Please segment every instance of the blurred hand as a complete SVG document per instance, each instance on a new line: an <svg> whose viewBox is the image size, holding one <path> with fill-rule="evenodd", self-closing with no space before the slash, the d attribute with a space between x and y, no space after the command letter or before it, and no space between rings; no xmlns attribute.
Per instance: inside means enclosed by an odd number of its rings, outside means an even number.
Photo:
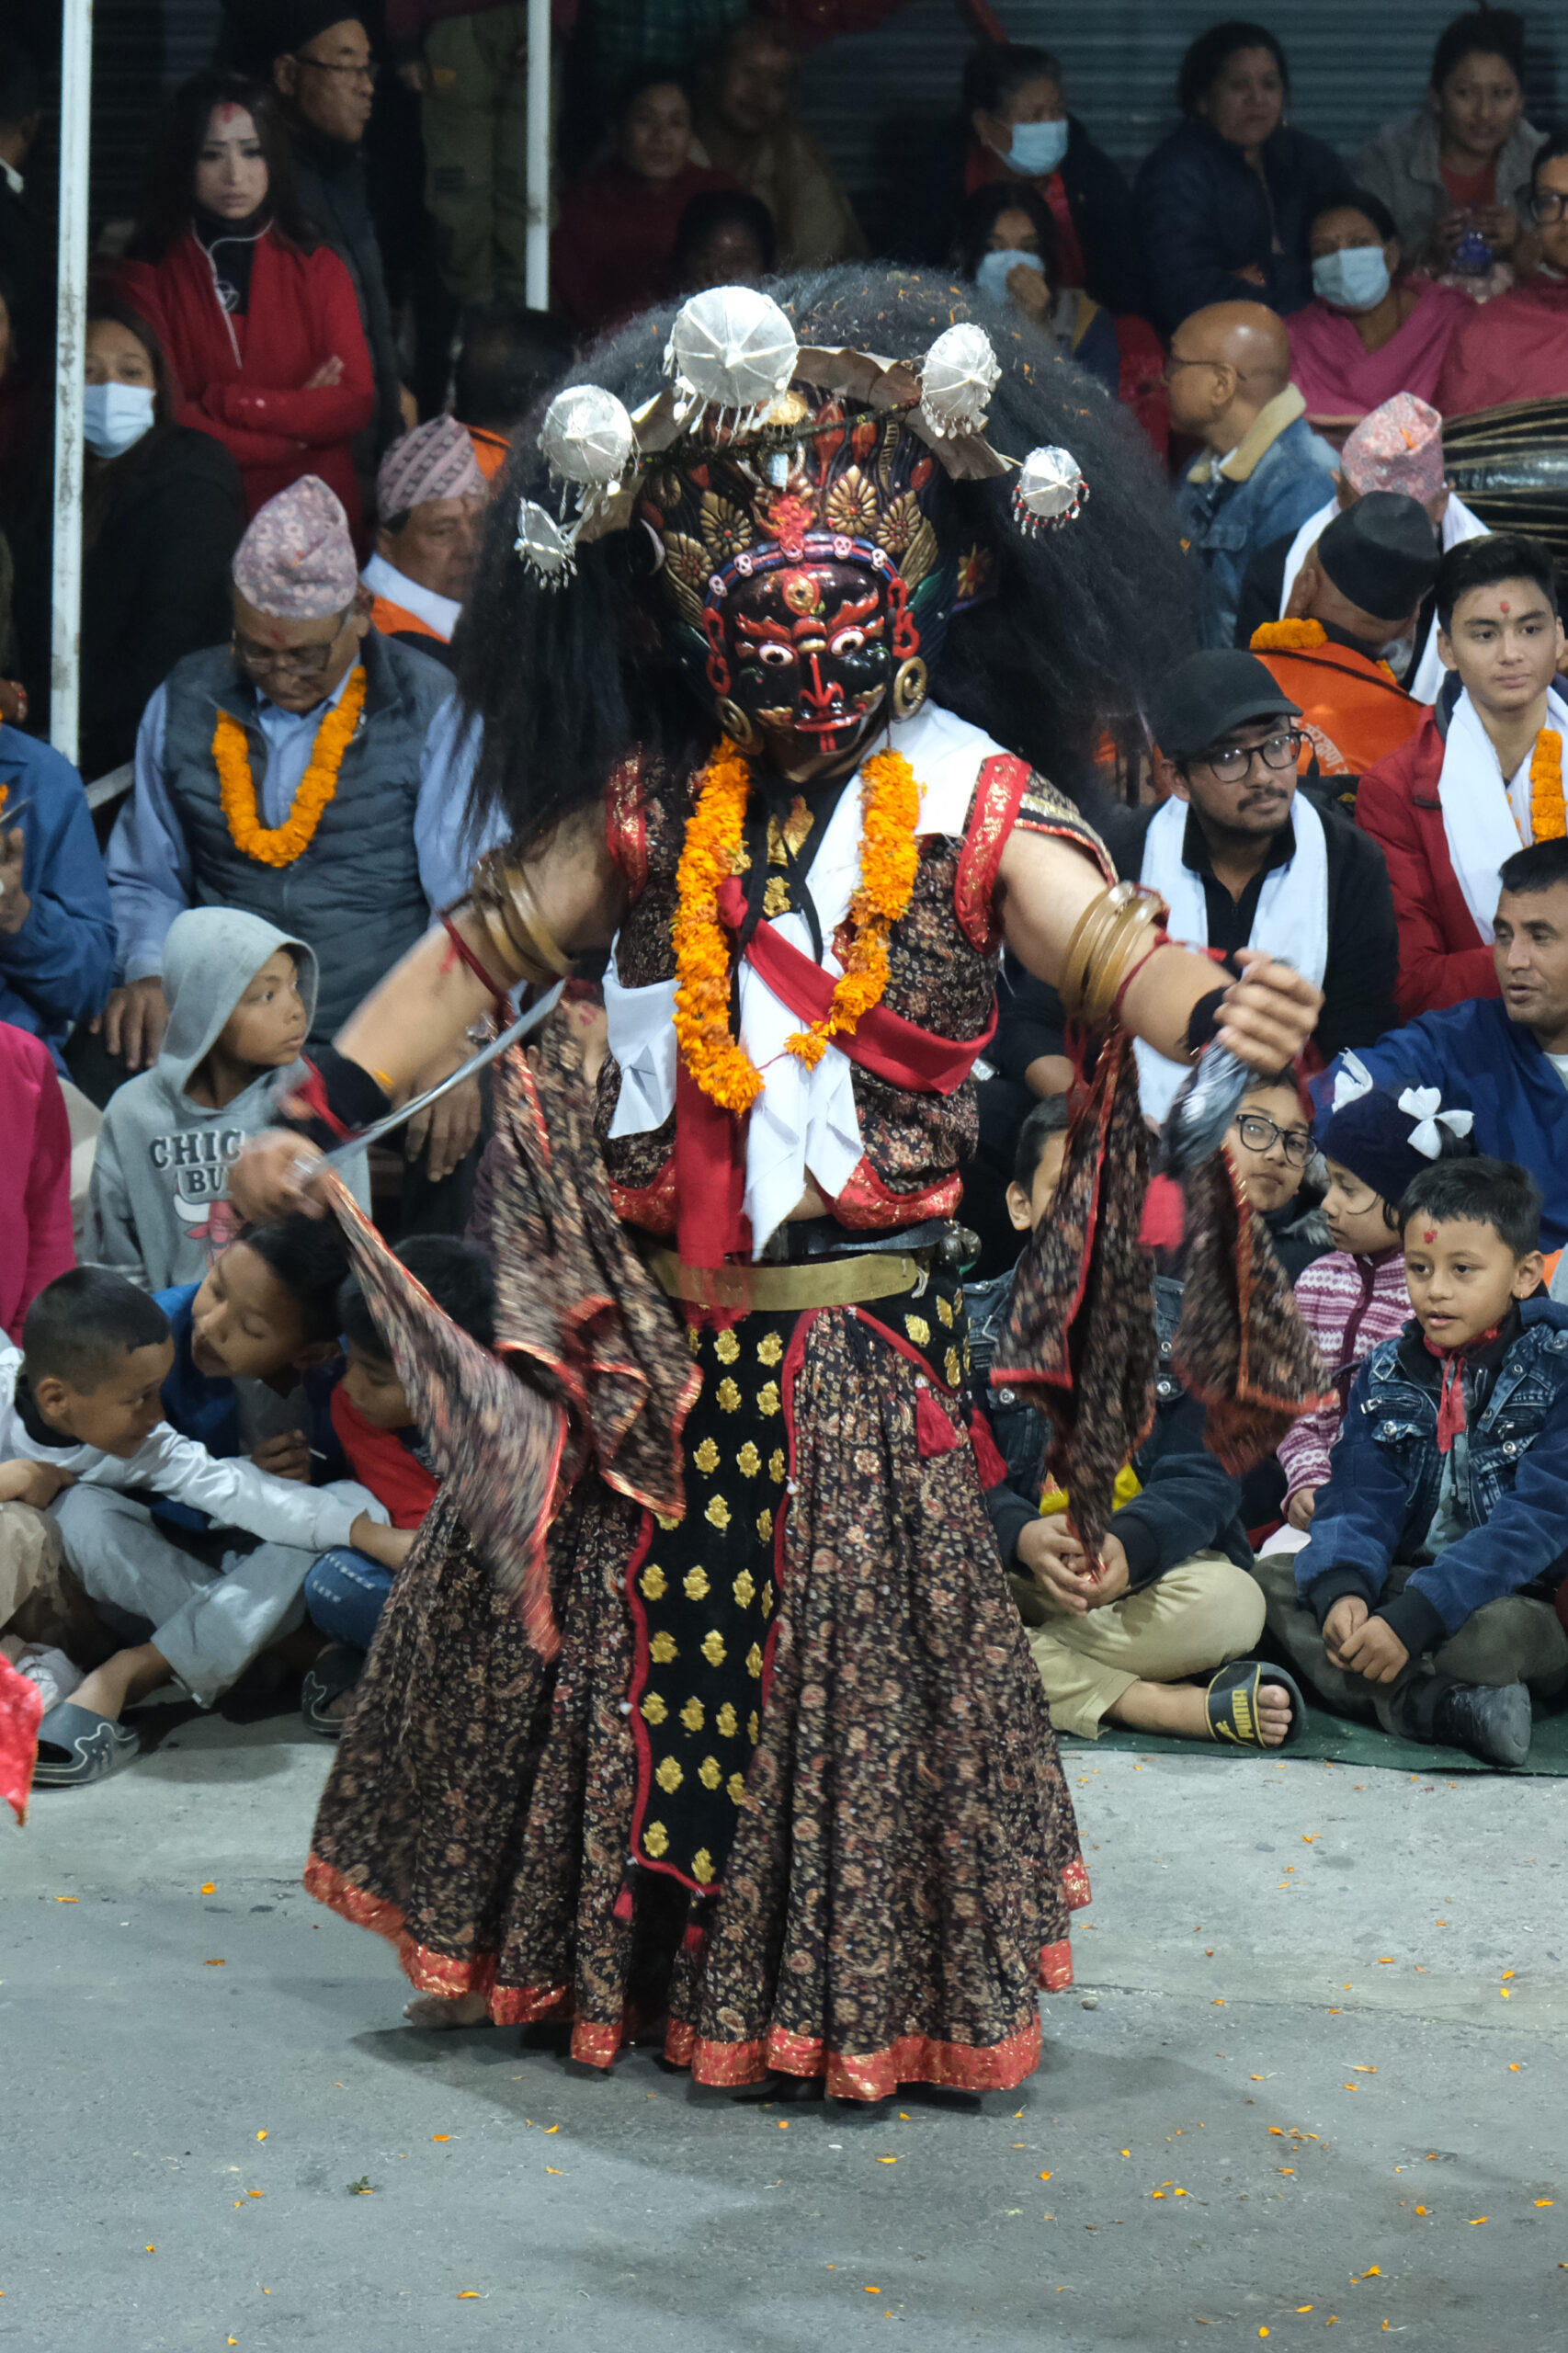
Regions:
<svg viewBox="0 0 1568 2353"><path fill-rule="evenodd" d="M154 1063L160 1052L167 1025L168 1010L161 979L154 974L112 990L102 1014L89 1025L95 1034L101 1032L109 1054L122 1057L132 1073Z"/></svg>
<svg viewBox="0 0 1568 2353"><path fill-rule="evenodd" d="M1120 1540L1108 1531L1101 1554L1101 1573L1093 1589L1090 1608L1099 1608L1118 1600L1127 1592L1131 1582L1130 1565Z"/></svg>
<svg viewBox="0 0 1568 2353"><path fill-rule="evenodd" d="M1335 1663L1343 1667L1348 1665L1346 1648L1368 1620L1369 1614L1368 1603L1360 1596L1343 1596L1333 1604L1324 1622L1323 1631L1329 1654Z"/></svg>
<svg viewBox="0 0 1568 2353"><path fill-rule="evenodd" d="M1068 1614L1085 1614L1093 1604L1096 1583L1082 1544L1068 1529L1062 1516L1038 1518L1025 1529L1017 1540L1017 1558L1050 1602Z"/></svg>
<svg viewBox="0 0 1568 2353"><path fill-rule="evenodd" d="M260 1131L248 1142L229 1171L229 1198L244 1222L270 1222L299 1211L318 1220L325 1214L325 1206L311 1190L311 1166L323 1156L318 1145L288 1131L269 1130ZM290 1109L288 1100L281 1108Z"/></svg>
<svg viewBox="0 0 1568 2353"><path fill-rule="evenodd" d="M1247 284L1261 288L1267 286L1267 276L1262 267L1255 263L1249 263L1229 273Z"/></svg>
<svg viewBox="0 0 1568 2353"><path fill-rule="evenodd" d="M1503 202L1478 207L1473 217L1475 225L1496 254L1507 254L1512 251L1521 236L1521 223L1513 208Z"/></svg>
<svg viewBox="0 0 1568 2353"><path fill-rule="evenodd" d="M1447 268L1451 262L1454 251L1461 237L1472 224L1475 215L1462 210L1454 210L1445 214L1437 222L1432 232L1432 245L1440 268Z"/></svg>
<svg viewBox="0 0 1568 2353"><path fill-rule="evenodd" d="M401 1566L420 1531L394 1529L383 1525L363 1513L355 1518L350 1532L350 1543L381 1564L394 1571Z"/></svg>
<svg viewBox="0 0 1568 2353"><path fill-rule="evenodd" d="M456 1087L431 1108L410 1122L405 1132L404 1157L412 1163L426 1150L427 1175L437 1182L456 1169L478 1138L482 1116L482 1100L478 1078L471 1078ZM420 1072L411 1089L414 1096L419 1095L461 1066L472 1051L465 1040L458 1050L443 1053Z"/></svg>
<svg viewBox="0 0 1568 2353"><path fill-rule="evenodd" d="M420 422L416 397L407 385L399 384L399 405L403 431L408 432L415 430Z"/></svg>
<svg viewBox="0 0 1568 2353"><path fill-rule="evenodd" d="M303 1431L296 1429L278 1433L262 1442L254 1449L251 1460L255 1467L276 1477L302 1483L310 1483L312 1457L306 1435Z"/></svg>
<svg viewBox="0 0 1568 2353"><path fill-rule="evenodd" d="M324 360L305 381L301 389L310 390L335 388L341 382L344 371L344 362L338 355L333 354Z"/></svg>
<svg viewBox="0 0 1568 2353"><path fill-rule="evenodd" d="M0 720L14 725L25 725L28 713L28 699L25 688L20 682L0 677Z"/></svg>
<svg viewBox="0 0 1568 2353"><path fill-rule="evenodd" d="M1034 323L1043 325L1049 315L1052 298L1051 290L1042 273L1020 262L1009 273L1006 281L1006 290L1017 307Z"/></svg>
<svg viewBox="0 0 1568 2353"><path fill-rule="evenodd" d="M1301 1489L1291 1496L1287 1507L1286 1518L1290 1527L1303 1532L1311 1529L1315 1511L1316 1489Z"/></svg>
<svg viewBox="0 0 1568 2353"><path fill-rule="evenodd" d="M1392 1682L1409 1662L1409 1650L1384 1619L1369 1615L1341 1644L1341 1665L1375 1683Z"/></svg>
<svg viewBox="0 0 1568 2353"><path fill-rule="evenodd" d="M1244 949L1237 952L1244 977L1231 985L1221 1006L1218 1039L1251 1068L1272 1074L1293 1063L1312 1035L1323 1007L1323 994L1291 967L1273 961L1262 949Z"/></svg>
<svg viewBox="0 0 1568 2353"><path fill-rule="evenodd" d="M427 64L422 59L400 64L396 69L397 77L405 88L416 95L426 95L434 86L433 76Z"/></svg>
<svg viewBox="0 0 1568 2353"><path fill-rule="evenodd" d="M62 1491L75 1483L75 1473L51 1463L18 1459L3 1466L5 1500L22 1502L40 1510L48 1508Z"/></svg>
<svg viewBox="0 0 1568 2353"><path fill-rule="evenodd" d="M30 900L23 887L25 834L22 827L17 826L0 835L0 937L14 937L21 930L30 912Z"/></svg>

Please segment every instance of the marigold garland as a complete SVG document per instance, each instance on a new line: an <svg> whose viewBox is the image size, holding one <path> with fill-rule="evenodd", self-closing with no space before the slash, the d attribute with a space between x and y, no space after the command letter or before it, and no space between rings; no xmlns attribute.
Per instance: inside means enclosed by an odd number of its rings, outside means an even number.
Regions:
<svg viewBox="0 0 1568 2353"><path fill-rule="evenodd" d="M1288 619L1260 626L1253 632L1249 649L1256 653L1319 650L1327 642L1325 628L1319 620L1308 619Z"/></svg>
<svg viewBox="0 0 1568 2353"><path fill-rule="evenodd" d="M1563 838L1568 833L1562 770L1562 736L1552 729L1542 729L1537 737L1529 768L1531 838L1533 842Z"/></svg>
<svg viewBox="0 0 1568 2353"><path fill-rule="evenodd" d="M726 737L704 770L679 861L674 936L677 983L674 1024L686 1067L710 1099L736 1115L748 1110L765 1081L730 1029L731 942L717 913L718 891L738 868L750 782L750 765ZM873 756L860 770L862 819L861 877L846 915L850 936L828 1016L789 1038L788 1050L814 1067L834 1034L851 1030L880 1002L888 983L888 934L910 904L919 865L915 837L921 790L907 759L890 750Z"/></svg>
<svg viewBox="0 0 1568 2353"><path fill-rule="evenodd" d="M243 724L221 709L210 748L220 780L222 810L233 839L242 853L272 867L289 866L311 846L325 808L335 797L342 760L356 730L365 700L366 673L363 665L356 665L336 705L325 712L317 728L310 758L286 820L274 829L260 824L247 740Z"/></svg>

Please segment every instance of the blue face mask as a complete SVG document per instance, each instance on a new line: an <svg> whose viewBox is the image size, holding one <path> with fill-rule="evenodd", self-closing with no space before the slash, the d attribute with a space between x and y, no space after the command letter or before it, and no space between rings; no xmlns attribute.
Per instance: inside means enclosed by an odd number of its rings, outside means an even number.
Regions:
<svg viewBox="0 0 1568 2353"><path fill-rule="evenodd" d="M1008 299L1007 278L1016 267L1024 266L1044 277L1043 264L1039 255L1023 249L1006 249L986 253L981 259L976 269L976 283L988 294L999 301Z"/></svg>
<svg viewBox="0 0 1568 2353"><path fill-rule="evenodd" d="M1017 124L1012 127L1012 142L1004 158L1015 171L1030 177L1047 176L1058 170L1065 154L1069 139L1069 123L1065 118L1055 120Z"/></svg>
<svg viewBox="0 0 1568 2353"><path fill-rule="evenodd" d="M1382 249L1375 245L1339 250L1314 260L1312 274L1316 296L1333 307L1354 312L1369 311L1381 301L1390 290L1391 278Z"/></svg>
<svg viewBox="0 0 1568 2353"><path fill-rule="evenodd" d="M111 459L124 453L151 429L154 421L154 397L150 388L112 382L85 387L83 429L87 445L99 458Z"/></svg>

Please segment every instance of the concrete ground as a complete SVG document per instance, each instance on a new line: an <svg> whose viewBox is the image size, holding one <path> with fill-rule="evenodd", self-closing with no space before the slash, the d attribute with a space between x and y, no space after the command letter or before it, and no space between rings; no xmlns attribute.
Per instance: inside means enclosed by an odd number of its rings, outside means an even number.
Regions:
<svg viewBox="0 0 1568 2353"><path fill-rule="evenodd" d="M118 1780L88 1792L40 1793L26 1831L0 1823L0 2346L38 2353L162 2353L168 2348L506 2353L816 2353L824 2345L1151 2352L1247 2346L1354 2353L1400 2336L1423 2353L1556 2353L1568 2340L1568 2194L1562 2130L1568 2006L1568 1779L1425 1779L1213 1753L1153 1759L1074 1749L1069 1760L1096 1900L1075 1931L1080 1984L1045 2002L1046 2061L1022 2094L976 2103L912 2093L877 2111L700 2099L644 2053L591 2078L510 2030L415 2036L399 2022L403 1984L389 1949L312 1905L297 1881L328 1752L285 1719L241 1728L211 1718L188 1722Z"/></svg>

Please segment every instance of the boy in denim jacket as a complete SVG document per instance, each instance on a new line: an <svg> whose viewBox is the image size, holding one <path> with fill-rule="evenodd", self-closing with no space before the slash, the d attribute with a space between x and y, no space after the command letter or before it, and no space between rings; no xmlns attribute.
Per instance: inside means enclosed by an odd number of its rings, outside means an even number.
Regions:
<svg viewBox="0 0 1568 2353"><path fill-rule="evenodd" d="M1357 1375L1304 1551L1260 1563L1273 1634L1334 1708L1407 1736L1452 1744L1498 1765L1522 1764L1529 1748L1532 1697L1550 1699L1568 1687L1568 1636L1551 1601L1568 1569L1568 1310L1540 1294L1540 1189L1522 1167L1491 1158L1439 1162L1413 1180L1398 1209L1413 1321L1372 1351Z"/></svg>

